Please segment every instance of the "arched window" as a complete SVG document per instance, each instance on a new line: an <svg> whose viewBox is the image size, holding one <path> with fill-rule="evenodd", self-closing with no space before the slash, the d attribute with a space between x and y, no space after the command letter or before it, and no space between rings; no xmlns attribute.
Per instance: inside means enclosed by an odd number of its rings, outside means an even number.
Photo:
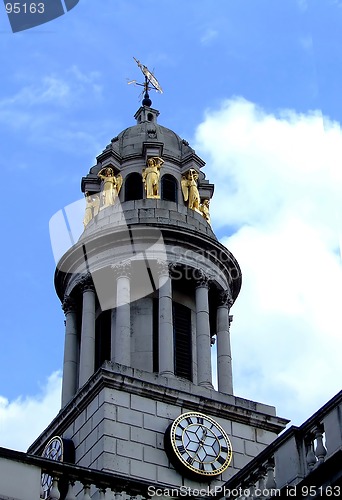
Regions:
<svg viewBox="0 0 342 500"><path fill-rule="evenodd" d="M161 183L161 198L168 201L177 202L177 180L173 176L169 174L165 174L162 178Z"/></svg>
<svg viewBox="0 0 342 500"><path fill-rule="evenodd" d="M141 174L137 173L138 172L133 172L126 177L125 182L125 201L134 200L138 200L143 198L143 187L142 178Z"/></svg>

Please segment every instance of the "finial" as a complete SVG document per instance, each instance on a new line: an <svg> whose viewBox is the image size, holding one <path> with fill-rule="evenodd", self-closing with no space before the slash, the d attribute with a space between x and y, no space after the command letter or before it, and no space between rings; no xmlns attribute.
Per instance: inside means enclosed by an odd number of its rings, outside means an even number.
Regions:
<svg viewBox="0 0 342 500"><path fill-rule="evenodd" d="M152 103L151 99L150 98L147 89L145 92L144 99L142 101L142 105L144 106L151 107Z"/></svg>
<svg viewBox="0 0 342 500"><path fill-rule="evenodd" d="M134 80L128 82L129 84L133 83L136 85L144 87L144 97L142 101L143 106L151 107L152 102L149 96L149 90L156 90L157 92L164 93L158 81L150 70L138 60L134 57L133 57L136 62L138 66L141 70L145 77L145 83L139 83Z"/></svg>

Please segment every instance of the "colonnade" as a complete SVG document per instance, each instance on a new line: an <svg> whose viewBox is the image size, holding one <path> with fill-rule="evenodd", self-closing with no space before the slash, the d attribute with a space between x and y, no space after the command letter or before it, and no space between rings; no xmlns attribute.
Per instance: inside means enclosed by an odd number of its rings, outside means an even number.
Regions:
<svg viewBox="0 0 342 500"><path fill-rule="evenodd" d="M82 322L80 336L80 346L78 346L76 302L69 296L65 296L62 306L65 313L65 342L62 391L62 407L65 406L94 373L95 365L95 323L96 291L89 273L80 280L79 285L82 295ZM116 292L117 296L115 322L111 330L111 361L131 367L130 303L131 291L131 266L129 261L112 266L116 279ZM212 388L211 341L209 318L209 279L203 270L197 270L194 274L195 286L196 326L197 380L197 385ZM175 377L174 370L174 339L172 297L172 266L164 261L158 261L159 279L159 316L158 320L159 350L159 374L168 377ZM219 301L217 309L217 361L218 391L228 394L233 394L229 322L229 311L233 301L229 289L219 293Z"/></svg>

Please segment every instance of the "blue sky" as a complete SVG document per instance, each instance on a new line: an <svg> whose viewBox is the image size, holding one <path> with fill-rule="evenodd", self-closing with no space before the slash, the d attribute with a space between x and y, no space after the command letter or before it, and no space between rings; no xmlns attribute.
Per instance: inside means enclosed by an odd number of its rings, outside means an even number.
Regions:
<svg viewBox="0 0 342 500"><path fill-rule="evenodd" d="M341 186L342 54L341 47L342 3L338 0L215 0L161 0L82 0L68 14L37 28L12 34L4 8L0 8L1 72L0 95L0 166L2 177L2 239L0 265L2 281L0 332L1 337L0 366L0 444L24 449L57 411L64 342L64 317L53 287L54 264L49 235L49 220L57 211L81 197L80 180L94 163L96 157L119 131L134 124L133 116L139 105L139 89L127 84L127 80L142 78L133 60L134 55L155 72L165 94L152 94L153 106L161 111L159 122L189 141L206 163L205 171L211 182L217 183L212 208L212 222L218 236L228 245L240 263L244 278L243 291L234 308L234 322L232 326L235 394L278 406L278 413L298 424L340 389L341 367L335 353L341 346L338 308L341 301L341 272L339 242L341 224ZM21 437L16 431L23 415L31 415L38 427L28 425Z"/></svg>

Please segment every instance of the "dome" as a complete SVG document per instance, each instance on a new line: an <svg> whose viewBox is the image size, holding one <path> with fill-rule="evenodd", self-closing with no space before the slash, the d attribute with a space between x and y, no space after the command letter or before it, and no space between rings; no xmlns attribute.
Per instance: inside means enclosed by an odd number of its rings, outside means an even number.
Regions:
<svg viewBox="0 0 342 500"><path fill-rule="evenodd" d="M163 156L181 161L185 158L194 153L194 151L185 140L180 138L176 133L169 129L156 123L144 122L127 128L114 138L111 145L112 149L120 155L122 159L133 156L142 154L143 144L147 142L152 144L155 143L163 143Z"/></svg>
<svg viewBox="0 0 342 500"><path fill-rule="evenodd" d="M135 115L138 124L127 128L114 138L108 146L105 151L111 150L118 155L123 160L137 156L143 155L144 144L154 145L158 146L162 145L163 157L182 163L184 159L195 155L195 151L190 147L188 142L183 139L171 130L158 124L157 119L159 111L145 106L141 106Z"/></svg>

